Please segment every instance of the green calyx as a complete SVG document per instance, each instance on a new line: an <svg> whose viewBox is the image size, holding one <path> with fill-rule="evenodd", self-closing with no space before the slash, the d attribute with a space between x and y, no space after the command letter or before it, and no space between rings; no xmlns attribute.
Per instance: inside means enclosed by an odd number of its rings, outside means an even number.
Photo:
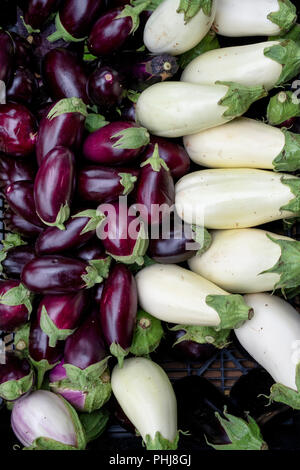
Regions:
<svg viewBox="0 0 300 470"><path fill-rule="evenodd" d="M212 6L213 0L180 0L180 2L179 6L177 10L177 13L183 13L184 17L185 23L187 23L202 9L203 13L207 16L209 17L211 14L212 10Z"/></svg>
<svg viewBox="0 0 300 470"><path fill-rule="evenodd" d="M70 213L70 208L67 201L65 205L62 204L56 218L55 222L51 223L45 221L39 216L43 223L48 226L52 227L56 227L61 230L65 230L65 228L64 223L69 219Z"/></svg>
<svg viewBox="0 0 300 470"><path fill-rule="evenodd" d="M91 62L98 59L97 57L90 53L87 43L87 41L85 41L84 46L83 61L87 62Z"/></svg>
<svg viewBox="0 0 300 470"><path fill-rule="evenodd" d="M215 310L218 314L220 318L220 323L216 328L215 326L215 331L226 330L235 328L239 328L243 323L253 317L253 310L245 302L243 296L235 294L229 295L208 295L206 298L206 304Z"/></svg>
<svg viewBox="0 0 300 470"><path fill-rule="evenodd" d="M122 149L137 149L149 144L150 140L150 136L148 130L142 127L130 127L123 130L113 135L110 139L115 139L119 138L112 146L113 148Z"/></svg>
<svg viewBox="0 0 300 470"><path fill-rule="evenodd" d="M273 161L274 171L283 171L292 172L297 171L300 167L300 135L290 132L285 129L282 129L285 139L285 145L280 153Z"/></svg>
<svg viewBox="0 0 300 470"><path fill-rule="evenodd" d="M166 171L170 171L166 163L163 159L160 158L159 153L159 149L158 144L155 144L154 150L152 156L140 165L140 167L144 167L147 165L151 165L153 171L159 172L163 167Z"/></svg>
<svg viewBox="0 0 300 470"><path fill-rule="evenodd" d="M282 40L279 44L268 47L264 49L264 55L282 65L282 70L279 78L276 84L276 86L280 85L286 82L293 77L299 72L300 68L300 48L294 41L290 40Z"/></svg>
<svg viewBox="0 0 300 470"><path fill-rule="evenodd" d="M121 369L123 367L124 359L128 354L129 353L129 349L123 349L120 345L115 342L113 342L110 346L110 352L112 355L118 359L118 364Z"/></svg>
<svg viewBox="0 0 300 470"><path fill-rule="evenodd" d="M60 17L58 12L55 18L55 21L56 31L47 37L47 40L52 43L60 39L62 39L66 42L80 42L84 41L87 37L80 38L76 38L71 35L64 27L61 22Z"/></svg>
<svg viewBox="0 0 300 470"><path fill-rule="evenodd" d="M130 349L130 353L137 356L142 356L147 355L154 351L159 345L164 333L160 320L152 316L148 313L141 309L139 309L137 313L137 318L132 343Z"/></svg>
<svg viewBox="0 0 300 470"><path fill-rule="evenodd" d="M136 103L137 103L138 100L141 94L141 93L135 90L128 89L130 90L125 91L125 95L124 97L128 98L131 102Z"/></svg>
<svg viewBox="0 0 300 470"><path fill-rule="evenodd" d="M34 382L34 373L32 369L31 369L30 373L20 379L16 380L10 380L4 383L0 384L0 397L5 400L12 401L16 400L26 393L31 390Z"/></svg>
<svg viewBox="0 0 300 470"><path fill-rule="evenodd" d="M59 361L53 364L51 364L45 359L39 360L41 361L35 361L30 355L29 357L30 361L33 365L36 371L36 381L35 386L36 384L36 389L38 390L42 387L44 379L45 373L50 370L54 368L59 362Z"/></svg>
<svg viewBox="0 0 300 470"><path fill-rule="evenodd" d="M252 103L264 97L268 94L267 90L262 86L249 87L233 82L221 81L217 81L215 85L222 85L228 87L228 90L225 96L220 100L218 104L227 108L223 115L225 117L232 118L243 115L248 109Z"/></svg>
<svg viewBox="0 0 300 470"><path fill-rule="evenodd" d="M300 116L300 103L299 99L293 92L289 91L282 91L271 98L268 105L267 110L267 119L270 125L278 125L292 118Z"/></svg>
<svg viewBox="0 0 300 470"><path fill-rule="evenodd" d="M227 435L231 442L230 444L220 445L213 445L206 440L207 444L214 448L216 450L267 450L268 446L264 441L259 427L255 421L251 416L248 416L247 421L227 413L226 406L224 412L225 419L218 412L214 413L216 417L227 434Z"/></svg>
<svg viewBox="0 0 300 470"><path fill-rule="evenodd" d="M27 450L46 451L54 450L61 451L74 451L79 450L78 448L70 445L64 444L58 441L48 438L47 438L42 437L35 439L31 446L24 447L23 450Z"/></svg>
<svg viewBox="0 0 300 470"><path fill-rule="evenodd" d="M31 302L32 296L31 292L21 283L17 286L12 288L0 296L0 304L10 306L18 306L23 305L27 308L28 312L28 320L32 311L32 306Z"/></svg>
<svg viewBox="0 0 300 470"><path fill-rule="evenodd" d="M43 306L41 311L40 326L44 333L48 336L49 340L49 347L55 347L58 341L66 341L67 337L74 333L75 329L59 329L50 318L44 305Z"/></svg>
<svg viewBox="0 0 300 470"><path fill-rule="evenodd" d="M89 220L81 232L80 235L82 235L89 232L90 231L95 231L97 228L99 224L101 224L106 217L105 216L102 212L97 209L88 209L78 213L71 218L87 217Z"/></svg>
<svg viewBox="0 0 300 470"><path fill-rule="evenodd" d="M220 48L220 45L216 34L214 31L210 30L208 34L193 48L179 56L179 64L182 69L185 69L189 63L193 60L206 52Z"/></svg>
<svg viewBox="0 0 300 470"><path fill-rule="evenodd" d="M30 323L26 323L18 328L14 331L14 347L16 351L21 352L26 358L28 355L29 338L30 328Z"/></svg>
<svg viewBox="0 0 300 470"><path fill-rule="evenodd" d="M275 383L270 390L270 397L269 395L270 402L274 401L276 402L283 403L287 405L296 410L300 410L300 363L298 363L296 367L296 375L295 379L297 391L292 389L279 383Z"/></svg>
<svg viewBox="0 0 300 470"><path fill-rule="evenodd" d="M126 5L123 9L121 13L115 18L117 19L126 17L130 17L132 21L132 27L130 33L132 34L138 29L140 22L140 14L147 9L148 5L150 5L151 1L152 0L146 0L148 1L139 2L136 6Z"/></svg>
<svg viewBox="0 0 300 470"><path fill-rule="evenodd" d="M108 277L112 258L108 256L108 257L103 258L101 259L97 259L91 260L90 259L89 264L97 270L98 275L105 279Z"/></svg>
<svg viewBox="0 0 300 470"><path fill-rule="evenodd" d="M90 288L97 284L102 283L104 278L107 278L109 271L111 261L112 260L108 257L102 259L96 260L90 260L88 265L86 269L86 274L82 275L82 279L84 280L86 288Z"/></svg>
<svg viewBox="0 0 300 470"><path fill-rule="evenodd" d="M23 16L20 16L20 18L22 21L25 28L26 28L27 32L29 35L33 33L39 33L41 32L40 29L35 29L30 26L32 25L26 24L26 23Z"/></svg>
<svg viewBox="0 0 300 470"><path fill-rule="evenodd" d="M177 325L170 330L172 331L177 331L184 330L186 334L182 336L174 343L173 347L180 343L184 341L191 341L196 342L199 344L211 344L217 348L222 349L228 346L230 343L229 337L232 329L222 329L218 331L212 327L184 325Z"/></svg>
<svg viewBox="0 0 300 470"><path fill-rule="evenodd" d="M299 217L300 213L300 179L298 178L287 178L283 176L281 179L281 183L285 185L289 186L291 193L295 195L295 196L289 203L284 206L281 207L280 210L285 211L289 211L298 215Z"/></svg>
<svg viewBox="0 0 300 470"><path fill-rule="evenodd" d="M267 17L270 21L279 26L279 27L283 33L288 32L297 20L297 11L295 5L290 2L292 1L286 0L278 0L279 10L275 12L271 12Z"/></svg>
<svg viewBox="0 0 300 470"><path fill-rule="evenodd" d="M146 445L147 450L176 450L178 446L179 437L179 433L178 431L175 438L172 442L164 438L158 430L155 434L154 439L152 439L150 435L146 435L144 440Z"/></svg>
<svg viewBox="0 0 300 470"><path fill-rule="evenodd" d="M134 188L134 184L137 180L137 177L129 173L119 173L120 180L120 184L124 187L122 195L128 195Z"/></svg>
<svg viewBox="0 0 300 470"><path fill-rule="evenodd" d="M275 41L279 39L290 39L292 40L299 45L300 45L300 24L295 24L289 31L284 33L279 36L272 36L267 39L270 41Z"/></svg>
<svg viewBox="0 0 300 470"><path fill-rule="evenodd" d="M109 124L109 121L106 121L105 117L103 115L99 114L92 113L87 115L85 122L85 129L89 132L91 133Z"/></svg>
<svg viewBox="0 0 300 470"><path fill-rule="evenodd" d="M208 231L208 230L203 227L192 225L192 229L193 235L194 240L199 244L199 248L196 255L200 255L207 251L210 246L211 246L212 240L211 234Z"/></svg>
<svg viewBox="0 0 300 470"><path fill-rule="evenodd" d="M104 431L107 425L109 418L109 412L106 410L99 410L88 413L79 413L79 418L84 429L86 439L87 443L97 439Z"/></svg>
<svg viewBox="0 0 300 470"><path fill-rule="evenodd" d="M88 390L93 387L98 385L101 381L101 377L107 369L107 365L110 355L101 361L97 363L91 365L83 370L71 364L64 364L67 376L70 382L74 385L78 385L82 391Z"/></svg>
<svg viewBox="0 0 300 470"><path fill-rule="evenodd" d="M72 113L77 113L81 114L86 117L88 116L87 107L85 103L83 102L81 98L71 97L73 98L66 98L62 99L55 104L48 113L47 118L50 121L59 116L63 114Z"/></svg>
<svg viewBox="0 0 300 470"><path fill-rule="evenodd" d="M12 248L14 248L22 245L26 245L27 243L23 241L19 234L18 234L8 233L10 234L6 234L5 240L1 240L1 243L3 247L1 251L0 252L0 273L2 273L3 272L3 268L1 264L6 258L7 256L7 252Z"/></svg>
<svg viewBox="0 0 300 470"><path fill-rule="evenodd" d="M147 6L147 10L149 11L153 11L165 0L151 0ZM146 0L131 0L130 2L132 6L138 6L142 4Z"/></svg>
<svg viewBox="0 0 300 470"><path fill-rule="evenodd" d="M143 257L148 248L149 242L148 236L147 238L143 222L141 220L140 226L140 230L137 238L135 244L134 248L131 254L127 256L122 256L114 255L108 252L107 253L118 262L126 264L133 264L135 263L141 267L144 263L144 259Z"/></svg>
<svg viewBox="0 0 300 470"><path fill-rule="evenodd" d="M146 254L143 258L143 262L144 261L142 265L135 263L129 266L130 271L135 275L136 274L142 269L146 267L150 266L157 263L147 255Z"/></svg>

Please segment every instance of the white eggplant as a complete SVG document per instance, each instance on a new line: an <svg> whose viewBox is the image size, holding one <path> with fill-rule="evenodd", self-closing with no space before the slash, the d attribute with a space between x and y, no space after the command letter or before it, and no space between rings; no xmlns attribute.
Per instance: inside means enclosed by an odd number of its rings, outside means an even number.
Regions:
<svg viewBox="0 0 300 470"><path fill-rule="evenodd" d="M141 93L138 99L136 107L136 117L138 122L153 134L165 137L178 137L199 132L203 130L221 125L245 113L251 104L267 94L263 87L246 87L233 83L225 85L203 86L189 83L177 82L163 82L151 86Z"/></svg>
<svg viewBox="0 0 300 470"><path fill-rule="evenodd" d="M239 83L246 86L264 86L267 90L286 82L297 74L299 70L300 54L300 47L290 40L283 41L271 41L242 46L236 46L213 50L201 55L188 64L181 77L181 81L205 85L211 85L217 82L224 82L231 81Z"/></svg>
<svg viewBox="0 0 300 470"><path fill-rule="evenodd" d="M217 10L213 27L218 34L229 37L260 36L277 36L289 30L297 19L296 8L289 0L218 0Z"/></svg>
<svg viewBox="0 0 300 470"><path fill-rule="evenodd" d="M157 364L146 358L138 357L138 358L125 359L122 369L117 364L112 373L111 381L113 393L122 409L126 415L141 435L146 445L148 450L176 450L178 441L177 418L177 404L175 394L169 379L163 369Z"/></svg>
<svg viewBox="0 0 300 470"><path fill-rule="evenodd" d="M144 31L144 43L148 50L155 54L159 54L168 53L174 55L179 55L191 49L203 39L210 29L215 16L216 8L216 0L210 0L206 1L206 7L202 0L196 0L201 9L191 18L188 18L184 11L178 11L178 10L183 1L179 0L164 0L154 11L146 23Z"/></svg>
<svg viewBox="0 0 300 470"><path fill-rule="evenodd" d="M252 313L240 295L231 295L211 282L192 272L176 265L155 264L141 270L136 276L139 304L142 308L153 316L161 320L171 323L188 325L215 327L218 331L233 328L233 325L238 325L245 321Z"/></svg>
<svg viewBox="0 0 300 470"><path fill-rule="evenodd" d="M191 159L196 163L202 166L212 168L249 168L272 169L279 171L295 171L300 169L300 136L283 129L270 126L262 122L247 118L239 118L225 124L193 135L184 137L184 145Z"/></svg>
<svg viewBox="0 0 300 470"><path fill-rule="evenodd" d="M293 288L300 285L300 243L290 238L262 230L250 229L216 230L212 232L212 243L206 252L195 256L188 261L190 269L226 290L233 293L254 293L272 291L276 288Z"/></svg>
<svg viewBox="0 0 300 470"><path fill-rule="evenodd" d="M212 169L190 173L179 180L175 187L175 202L177 213L186 223L193 224L212 229L227 229L252 227L280 219L294 217L300 214L300 179L291 175L275 173L270 171L251 169Z"/></svg>

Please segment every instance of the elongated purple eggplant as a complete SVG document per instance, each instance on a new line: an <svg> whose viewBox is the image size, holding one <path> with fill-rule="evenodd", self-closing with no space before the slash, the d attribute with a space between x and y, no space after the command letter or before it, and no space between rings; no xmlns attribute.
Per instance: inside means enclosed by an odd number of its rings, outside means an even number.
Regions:
<svg viewBox="0 0 300 470"><path fill-rule="evenodd" d="M66 99L63 99L53 104L43 118L40 124L38 134L36 148L36 152L38 164L40 165L45 156L55 147L62 146L70 149L75 152L79 150L81 146L83 138L85 117L87 116L87 112L86 107L82 100L77 98L70 98Z"/></svg>
<svg viewBox="0 0 300 470"><path fill-rule="evenodd" d="M7 332L11 332L16 328L26 323L30 315L32 308L30 298L30 293L19 280L0 280L0 330Z"/></svg>
<svg viewBox="0 0 300 470"><path fill-rule="evenodd" d="M107 275L107 265L103 266L102 276L95 266L76 259L60 256L49 256L37 257L25 265L21 277L22 281L32 292L36 292L42 294L57 294L77 292L78 290L92 287L97 283L102 282L104 275Z"/></svg>
<svg viewBox="0 0 300 470"><path fill-rule="evenodd" d="M118 359L119 366L122 367L124 358L129 352L135 327L137 310L137 289L135 279L127 267L121 264L116 264L112 269L108 278L105 283L100 306L100 319L104 337L112 355Z"/></svg>
<svg viewBox="0 0 300 470"><path fill-rule="evenodd" d="M2 239L2 244L3 248L0 252L0 272L7 278L19 279L23 268L26 263L32 260L35 256L34 248L26 244L21 238L18 234L7 234L4 241Z"/></svg>
<svg viewBox="0 0 300 470"><path fill-rule="evenodd" d="M14 233L20 234L26 238L35 238L43 231L43 227L35 225L28 221L22 217L16 214L11 210L6 210L4 214L4 222L6 229Z"/></svg>
<svg viewBox="0 0 300 470"><path fill-rule="evenodd" d="M33 181L35 176L35 170L34 165L26 160L19 159L2 154L0 156L0 187L3 187L19 181Z"/></svg>
<svg viewBox="0 0 300 470"><path fill-rule="evenodd" d="M9 34L3 30L0 30L0 80L1 80L8 84L13 70L14 62L14 45L12 40Z"/></svg>
<svg viewBox="0 0 300 470"><path fill-rule="evenodd" d="M55 22L56 26L56 31L48 37L49 42L54 42L61 38L68 42L79 42L84 40L97 16L100 10L102 4L102 0L85 0L84 2L81 0L65 0L62 6L56 16Z"/></svg>
<svg viewBox="0 0 300 470"><path fill-rule="evenodd" d="M31 27L31 29L41 29L41 28L52 13L56 11L58 7L61 0L29 0L27 8L25 14L24 18L25 24Z"/></svg>
<svg viewBox="0 0 300 470"><path fill-rule="evenodd" d="M45 80L48 86L53 99L72 98L74 97L82 99L84 103L88 104L89 100L86 92L87 78L83 65L79 61L75 54L63 48L57 48L48 52L44 60L44 74Z"/></svg>
<svg viewBox="0 0 300 470"><path fill-rule="evenodd" d="M28 68L18 67L15 71L13 75L11 83L7 90L6 96L8 101L12 101L20 103L27 105L31 103L37 91L37 83L36 79L34 75Z"/></svg>
<svg viewBox="0 0 300 470"><path fill-rule="evenodd" d="M37 173L34 185L34 198L36 207L36 211L41 220L44 224L64 230L64 222L69 219L70 211L70 207L73 195L74 189L75 161L73 153L69 149L62 147L55 147L45 157Z"/></svg>
<svg viewBox="0 0 300 470"><path fill-rule="evenodd" d="M189 361L199 361L203 362L211 358L217 353L218 349L210 343L202 344L190 340L186 340L178 342L179 339L187 333L183 330L173 331L169 330L167 334L168 350L171 354L173 356L180 360Z"/></svg>
<svg viewBox="0 0 300 470"><path fill-rule="evenodd" d="M29 362L25 359L23 359L16 354L11 352L6 352L5 359L5 364L0 364L0 397L5 400L10 401L16 400L31 390L34 382L34 375L33 370Z"/></svg>
<svg viewBox="0 0 300 470"><path fill-rule="evenodd" d="M24 105L15 103L0 104L0 151L16 157L26 157L34 151L37 137L36 126L36 122L34 117L28 109Z"/></svg>
<svg viewBox="0 0 300 470"><path fill-rule="evenodd" d="M87 87L88 94L91 101L95 104L104 108L109 108L120 105L124 92L120 77L117 71L107 66L97 68L90 76L88 80Z"/></svg>
<svg viewBox="0 0 300 470"><path fill-rule="evenodd" d="M4 193L6 200L9 206L14 212L22 217L26 220L35 225L43 227L44 225L36 214L36 210L33 191L34 187L33 183L29 181L19 181L9 185L5 188Z"/></svg>
<svg viewBox="0 0 300 470"><path fill-rule="evenodd" d="M97 237L92 238L92 239L76 250L75 255L76 253L76 257L88 262L88 261L104 259L107 257L104 247L101 242Z"/></svg>
<svg viewBox="0 0 300 470"><path fill-rule="evenodd" d="M111 123L92 133L85 140L83 148L83 152L86 158L98 164L114 166L125 165L133 161L143 152L144 148L149 142L149 133L145 128L141 127L134 123L130 122L124 122L120 121Z"/></svg>
<svg viewBox="0 0 300 470"><path fill-rule="evenodd" d="M31 68L33 60L33 53L31 44L24 38L18 34L14 32L11 31L10 34L14 44L14 48L15 52L14 57L14 62L16 67L20 67L19 66L27 68Z"/></svg>
<svg viewBox="0 0 300 470"><path fill-rule="evenodd" d="M156 143L152 156L142 163L142 169L140 173L137 188L137 192L136 203L144 207L141 211L141 215L148 224L153 225L160 224L164 217L169 216L172 207L175 201L175 188L173 179L169 169L164 160L160 158L157 144Z"/></svg>
<svg viewBox="0 0 300 470"><path fill-rule="evenodd" d="M87 291L81 290L78 292L73 294L51 295L47 295L43 297L39 305L37 313L37 318L40 326L43 331L49 338L49 346L54 348L59 340L63 341L72 334L73 334L79 324L88 305L88 300Z"/></svg>

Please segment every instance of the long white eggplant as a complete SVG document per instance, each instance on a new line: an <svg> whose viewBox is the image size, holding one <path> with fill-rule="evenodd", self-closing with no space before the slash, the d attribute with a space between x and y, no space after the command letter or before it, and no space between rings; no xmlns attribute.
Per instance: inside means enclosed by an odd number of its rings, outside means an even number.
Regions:
<svg viewBox="0 0 300 470"><path fill-rule="evenodd" d="M275 173L270 171L251 169L213 169L211 170L204 170L188 174L179 180L175 187L176 192L175 201L177 213L185 222L213 229L227 229L252 227L280 219L300 216L300 179L291 175Z"/></svg>
<svg viewBox="0 0 300 470"><path fill-rule="evenodd" d="M155 54L168 53L174 55L181 54L189 50L199 43L206 35L210 29L215 16L216 8L216 0L196 0L196 10L192 11L193 16L189 16L189 12L185 13L184 8L180 11L180 6L183 4L182 0L164 0L155 10L147 21L144 31L144 43L148 50Z"/></svg>
<svg viewBox="0 0 300 470"><path fill-rule="evenodd" d="M263 85L267 90L286 82L297 74L299 70L300 58L300 47L295 44L292 40L285 40L283 41L271 41L248 45L230 47L209 51L196 58L187 66L182 75L181 80L185 82L195 83L203 85L209 85L214 84L219 81L223 82L230 81L236 82L248 86L254 86Z"/></svg>
<svg viewBox="0 0 300 470"><path fill-rule="evenodd" d="M225 124L193 135L184 137L184 143L186 150L193 161L202 166L212 168L248 168L271 169L278 171L295 171L300 169L300 135L268 125L262 122L247 118L239 118Z"/></svg>
<svg viewBox="0 0 300 470"><path fill-rule="evenodd" d="M300 285L300 243L290 238L262 230L250 229L216 230L212 232L212 243L206 252L195 256L188 261L190 269L226 290L233 293L254 293L272 291L276 288L293 288Z"/></svg>
<svg viewBox="0 0 300 470"><path fill-rule="evenodd" d="M192 272L176 265L155 264L141 270L136 276L139 303L142 308L153 316L161 320L176 324L206 326L213 327L219 330L223 330L233 328L233 325L239 325L252 315L252 313L240 295L231 295L211 282Z"/></svg>
<svg viewBox="0 0 300 470"><path fill-rule="evenodd" d="M297 19L296 7L288 0L218 0L217 10L213 27L218 34L229 37L260 36L277 36L289 30Z"/></svg>
<svg viewBox="0 0 300 470"><path fill-rule="evenodd" d="M141 435L146 445L148 450L176 450L178 441L177 420L177 404L175 394L168 377L162 368L157 364L146 358L139 357L137 358L125 359L122 369L117 364L112 373L111 381L113 393L122 409L126 415Z"/></svg>
<svg viewBox="0 0 300 470"><path fill-rule="evenodd" d="M242 346L246 349L251 356L269 372L277 384L272 386L271 391L271 399L284 402L291 406L299 409L300 399L299 387L300 357L300 318L299 314L289 303L278 297L266 294L251 294L245 296L246 301L255 311L254 317L240 328L235 331L237 337ZM298 389L298 393L294 391Z"/></svg>
<svg viewBox="0 0 300 470"><path fill-rule="evenodd" d="M177 82L163 82L151 86L141 93L136 106L136 113L137 121L155 135L167 137L179 137L196 133L209 128L221 125L245 113L253 102L267 95L267 93L263 87L247 87L233 83L225 85L203 86L189 83Z"/></svg>

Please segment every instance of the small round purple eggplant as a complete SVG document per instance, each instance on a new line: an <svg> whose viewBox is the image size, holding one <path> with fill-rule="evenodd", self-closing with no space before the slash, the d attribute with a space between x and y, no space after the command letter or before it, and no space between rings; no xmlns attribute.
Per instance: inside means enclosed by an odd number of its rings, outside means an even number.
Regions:
<svg viewBox="0 0 300 470"><path fill-rule="evenodd" d="M29 70L32 65L33 57L32 47L30 43L24 38L16 33L11 31L10 34L14 44L14 48L15 52L14 58L15 66L18 67L22 67L29 68Z"/></svg>
<svg viewBox="0 0 300 470"><path fill-rule="evenodd" d="M5 364L0 364L0 397L5 400L10 401L16 400L31 390L34 382L34 375L33 370L29 362L25 359L23 359L16 354L11 352L6 352L5 359Z"/></svg>
<svg viewBox="0 0 300 470"><path fill-rule="evenodd" d="M203 344L198 343L194 341L188 340L177 342L180 338L187 333L183 330L173 331L169 330L167 335L168 341L170 348L167 350L171 351L172 356L173 356L180 360L189 361L199 361L203 362L209 359L215 355L219 351L216 347L209 343Z"/></svg>
<svg viewBox="0 0 300 470"><path fill-rule="evenodd" d="M7 90L6 96L8 101L12 101L22 103L26 105L31 103L37 91L37 82L35 76L28 68L18 67L15 71L10 85Z"/></svg>
<svg viewBox="0 0 300 470"><path fill-rule="evenodd" d="M88 80L87 87L88 94L91 101L95 104L99 106L104 108L108 108L120 105L124 91L121 82L118 72L110 67L105 67L97 68L90 76Z"/></svg>
<svg viewBox="0 0 300 470"><path fill-rule="evenodd" d="M34 186L32 182L28 181L19 181L9 185L5 188L4 193L6 200L10 208L17 214L22 217L29 222L35 225L39 226L44 227L44 225L41 221L36 213L36 208L34 198Z"/></svg>
<svg viewBox="0 0 300 470"><path fill-rule="evenodd" d="M54 147L46 156L43 160L41 165L37 173L34 185L34 197L36 208L36 212L44 224L64 230L64 222L69 219L70 211L70 206L73 195L74 189L75 161L73 153L69 149L62 147Z"/></svg>
<svg viewBox="0 0 300 470"><path fill-rule="evenodd" d="M14 246L6 251L1 250L0 255L1 264L0 265L0 271L8 278L19 279L24 266L35 257L35 252L33 246L23 245L18 246Z"/></svg>
<svg viewBox="0 0 300 470"><path fill-rule="evenodd" d="M34 117L28 109L24 105L15 103L8 103L6 104L0 104L0 151L16 157L26 157L34 151L37 137L36 126L36 122Z"/></svg>
<svg viewBox="0 0 300 470"><path fill-rule="evenodd" d="M126 165L137 159L138 156L143 152L144 148L149 142L149 134L147 130L132 122L124 122L120 121L111 123L90 134L86 139L84 143L83 150L84 156L89 160L98 164L114 166Z"/></svg>
<svg viewBox="0 0 300 470"><path fill-rule="evenodd" d="M129 352L135 327L137 310L137 289L135 279L127 267L121 264L116 264L112 269L108 278L105 283L100 306L100 317L101 325L106 343L110 349L111 354L115 356L118 360L119 366L122 367L124 358Z"/></svg>
<svg viewBox="0 0 300 470"><path fill-rule="evenodd" d="M165 217L170 216L170 212L175 202L175 188L173 179L169 169L164 160L160 158L157 144L156 143L152 156L142 163L142 169L140 173L137 188L136 202L141 208L141 215L146 222L150 225L155 225L160 224Z"/></svg>
<svg viewBox="0 0 300 470"><path fill-rule="evenodd" d="M0 30L0 80L1 80L8 84L13 70L14 62L14 45L12 40L9 34L3 30Z"/></svg>
<svg viewBox="0 0 300 470"><path fill-rule="evenodd" d="M50 91L52 98L57 100L65 98L71 98L76 97L82 99L84 103L88 104L89 100L86 92L87 78L83 65L79 61L75 54L63 48L57 48L48 52L44 60L44 76Z"/></svg>
<svg viewBox="0 0 300 470"><path fill-rule="evenodd" d="M87 307L88 301L87 291L80 290L76 293L72 294L51 295L47 295L43 297L38 307L37 316L40 326L44 333L46 333L49 338L49 347L55 347L58 341L62 340L63 341L72 334L76 330Z"/></svg>
<svg viewBox="0 0 300 470"><path fill-rule="evenodd" d="M27 322L32 309L30 298L30 293L19 280L0 280L0 330L7 332L11 332L16 328L26 323Z"/></svg>
<svg viewBox="0 0 300 470"><path fill-rule="evenodd" d="M41 28L52 13L56 11L58 7L61 0L29 0L24 19L25 23L33 29L41 29Z"/></svg>
<svg viewBox="0 0 300 470"><path fill-rule="evenodd" d="M31 162L24 160L12 157L2 154L0 157L0 188L11 184L20 181L34 181L35 173L35 169Z"/></svg>
<svg viewBox="0 0 300 470"><path fill-rule="evenodd" d="M43 231L43 227L35 225L10 210L6 210L4 214L4 222L6 229L14 233L20 233L23 237L28 238L35 238Z"/></svg>

